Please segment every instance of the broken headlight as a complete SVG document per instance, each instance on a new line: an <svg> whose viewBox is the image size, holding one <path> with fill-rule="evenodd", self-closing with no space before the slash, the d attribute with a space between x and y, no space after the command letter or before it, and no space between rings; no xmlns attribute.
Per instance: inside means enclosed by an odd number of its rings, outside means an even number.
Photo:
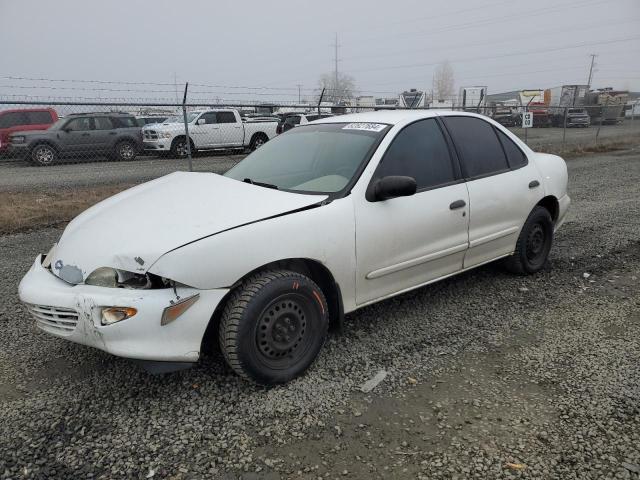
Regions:
<svg viewBox="0 0 640 480"><path fill-rule="evenodd" d="M151 274L142 274L106 267L100 267L92 272L85 280L85 284L89 285L112 288L148 289L157 288L169 288L171 285L170 281L161 277Z"/></svg>

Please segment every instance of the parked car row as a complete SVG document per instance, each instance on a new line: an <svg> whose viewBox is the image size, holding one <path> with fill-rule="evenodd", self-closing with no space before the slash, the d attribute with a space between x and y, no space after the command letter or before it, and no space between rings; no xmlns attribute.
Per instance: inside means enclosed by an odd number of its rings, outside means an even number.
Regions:
<svg viewBox="0 0 640 480"><path fill-rule="evenodd" d="M187 114L189 134L187 141L183 116L151 115L137 116L124 112L100 112L69 114L60 118L53 108L38 109L10 110L0 112L0 154L27 159L37 165L48 166L56 163L61 159L106 157L113 160L132 160L143 153L172 154L177 157L186 157L188 141L192 152L203 150L256 149L275 136L279 117L242 119L237 111L232 109L216 109L193 111Z"/></svg>

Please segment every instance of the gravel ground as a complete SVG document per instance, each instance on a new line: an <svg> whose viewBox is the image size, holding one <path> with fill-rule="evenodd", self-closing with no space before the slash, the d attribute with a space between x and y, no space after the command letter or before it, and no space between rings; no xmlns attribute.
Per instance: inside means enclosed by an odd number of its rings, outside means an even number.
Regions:
<svg viewBox="0 0 640 480"><path fill-rule="evenodd" d="M0 161L0 191L41 190L78 187L113 183L140 183L175 171L188 169L187 160L155 157L143 157L131 162L118 162L90 161L57 165L50 167L37 167L23 161ZM217 173L223 173L242 159L245 155L208 154L204 151L193 158L193 168L197 171L211 171ZM541 148L547 151L561 151L563 135L563 128L532 128L527 131L527 142L534 149ZM599 135L599 144L622 142L640 138L640 120L625 122L619 125L603 125ZM587 128L567 128L565 143L567 149L594 146L597 126ZM524 139L525 131L520 128L513 128L514 133Z"/></svg>
<svg viewBox="0 0 640 480"><path fill-rule="evenodd" d="M547 270L532 277L513 277L493 264L364 309L348 317L344 331L332 333L317 363L307 375L285 386L265 390L244 382L225 369L217 358L208 359L191 370L163 376L151 376L125 360L39 333L18 302L15 287L37 252L45 251L61 232L52 229L0 238L0 291L5 297L0 313L0 478L230 478L258 479L295 478L539 478L562 479L639 478L640 466L640 211L640 152L636 150L609 155L583 157L569 161L572 207L569 220L558 233ZM371 393L362 393L358 387L383 369L389 374Z"/></svg>

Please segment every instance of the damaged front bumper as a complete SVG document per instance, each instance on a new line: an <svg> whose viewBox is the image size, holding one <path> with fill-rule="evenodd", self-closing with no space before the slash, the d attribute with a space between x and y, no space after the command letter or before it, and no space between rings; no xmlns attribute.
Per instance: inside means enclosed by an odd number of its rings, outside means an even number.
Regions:
<svg viewBox="0 0 640 480"><path fill-rule="evenodd" d="M43 256L39 255L19 286L19 296L35 319L38 327L48 333L73 342L97 348L114 355L133 359L166 362L196 362L200 356L201 342L209 321L216 307L227 293L228 289L203 290L187 287L140 290L142 289L111 288L85 285L72 285L56 277L42 265ZM199 293L199 300L173 322L161 326L163 311L174 302L192 296ZM101 325L102 308L113 307L134 307L138 312L132 317L110 325Z"/></svg>

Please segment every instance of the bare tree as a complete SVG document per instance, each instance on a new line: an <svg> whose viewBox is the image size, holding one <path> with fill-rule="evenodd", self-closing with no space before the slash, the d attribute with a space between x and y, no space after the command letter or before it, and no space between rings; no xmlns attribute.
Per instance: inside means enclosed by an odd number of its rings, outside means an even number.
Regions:
<svg viewBox="0 0 640 480"><path fill-rule="evenodd" d="M454 73L452 68L448 61L446 61L437 66L436 71L435 69L433 84L434 82L434 94L437 100L442 100L451 99L454 93Z"/></svg>
<svg viewBox="0 0 640 480"><path fill-rule="evenodd" d="M354 78L349 75L340 72L337 77L337 84L335 72L331 73L327 73L320 76L319 85L321 91L324 87L326 90L322 101L327 101L337 103L354 97L355 83Z"/></svg>

